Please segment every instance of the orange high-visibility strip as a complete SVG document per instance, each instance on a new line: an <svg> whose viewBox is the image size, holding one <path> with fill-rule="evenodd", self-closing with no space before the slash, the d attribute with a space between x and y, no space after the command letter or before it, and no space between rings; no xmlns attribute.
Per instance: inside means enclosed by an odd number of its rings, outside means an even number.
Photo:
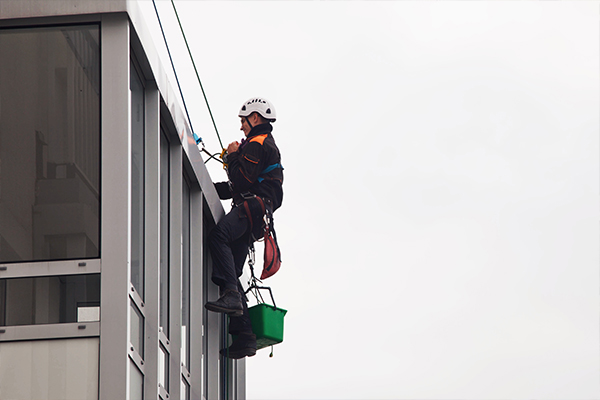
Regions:
<svg viewBox="0 0 600 400"><path fill-rule="evenodd" d="M249 158L245 155L244 154L244 159L245 159L250 162L254 164L258 164L258 161L255 161Z"/></svg>
<svg viewBox="0 0 600 400"><path fill-rule="evenodd" d="M258 135L250 139L250 142L257 142L262 145L263 145L264 141L267 137L269 135L265 134L262 134L264 135Z"/></svg>

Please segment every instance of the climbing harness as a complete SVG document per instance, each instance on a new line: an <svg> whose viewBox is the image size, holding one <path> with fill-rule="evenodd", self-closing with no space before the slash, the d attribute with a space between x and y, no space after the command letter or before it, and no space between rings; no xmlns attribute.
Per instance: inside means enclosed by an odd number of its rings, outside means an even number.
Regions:
<svg viewBox="0 0 600 400"><path fill-rule="evenodd" d="M250 193L246 193L241 195L244 201L241 205L244 207L245 213L249 220L251 233L249 241L250 241L249 247L253 249L253 243L256 241L263 241L265 245L264 252L264 261L263 268L260 279L265 279L273 275L279 270L281 263L281 254L274 227L274 220L271 208L265 205L265 201L260 197Z"/></svg>

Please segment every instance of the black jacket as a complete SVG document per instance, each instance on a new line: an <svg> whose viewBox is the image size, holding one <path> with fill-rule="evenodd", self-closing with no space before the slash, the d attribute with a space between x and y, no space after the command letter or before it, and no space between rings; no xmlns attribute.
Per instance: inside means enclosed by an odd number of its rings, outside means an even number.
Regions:
<svg viewBox="0 0 600 400"><path fill-rule="evenodd" d="M247 138L239 146L238 151L227 155L228 166L227 171L231 185L227 182L216 183L215 186L221 199L233 198L235 205L243 201L241 194L247 193L254 194L270 202L274 211L281 206L283 197L283 170L280 153L271 133L273 126L269 123L254 126Z"/></svg>

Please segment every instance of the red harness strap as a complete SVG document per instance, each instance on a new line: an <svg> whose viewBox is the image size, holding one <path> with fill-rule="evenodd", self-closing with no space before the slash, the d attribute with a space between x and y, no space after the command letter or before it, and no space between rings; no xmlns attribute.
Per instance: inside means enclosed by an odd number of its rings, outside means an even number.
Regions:
<svg viewBox="0 0 600 400"><path fill-rule="evenodd" d="M272 216L269 211L265 228L264 226L263 238L265 245L263 269L260 279L265 279L273 275L280 269L281 261L281 253L277 241L275 232L273 228L273 223ZM263 199L257 196L255 196L245 200L243 204L246 214L250 221L251 243L261 239L254 237L253 226L253 216L247 200L257 199L261 209L261 217L264 216L267 211ZM251 252L253 252L253 244L251 244Z"/></svg>
<svg viewBox="0 0 600 400"><path fill-rule="evenodd" d="M250 222L250 228L251 234L253 231L253 217L251 213L250 208L248 204L248 200L245 200L243 204L247 216ZM257 196L253 197L258 201L261 207L262 212L261 216L263 216L264 215L266 211L264 202L261 197Z"/></svg>

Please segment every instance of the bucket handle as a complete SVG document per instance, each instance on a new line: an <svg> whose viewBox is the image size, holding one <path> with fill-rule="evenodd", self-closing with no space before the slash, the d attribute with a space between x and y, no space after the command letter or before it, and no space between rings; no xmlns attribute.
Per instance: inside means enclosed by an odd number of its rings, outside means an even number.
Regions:
<svg viewBox="0 0 600 400"><path fill-rule="evenodd" d="M257 291L260 289L267 289L269 292L272 300L273 306L276 310L277 309L272 292L270 287L260 287L255 285L251 285L245 292L245 294L249 293L252 289L256 289L257 299L258 300L260 293ZM260 296L260 298L263 302L264 304L264 300L262 298L262 296Z"/></svg>

